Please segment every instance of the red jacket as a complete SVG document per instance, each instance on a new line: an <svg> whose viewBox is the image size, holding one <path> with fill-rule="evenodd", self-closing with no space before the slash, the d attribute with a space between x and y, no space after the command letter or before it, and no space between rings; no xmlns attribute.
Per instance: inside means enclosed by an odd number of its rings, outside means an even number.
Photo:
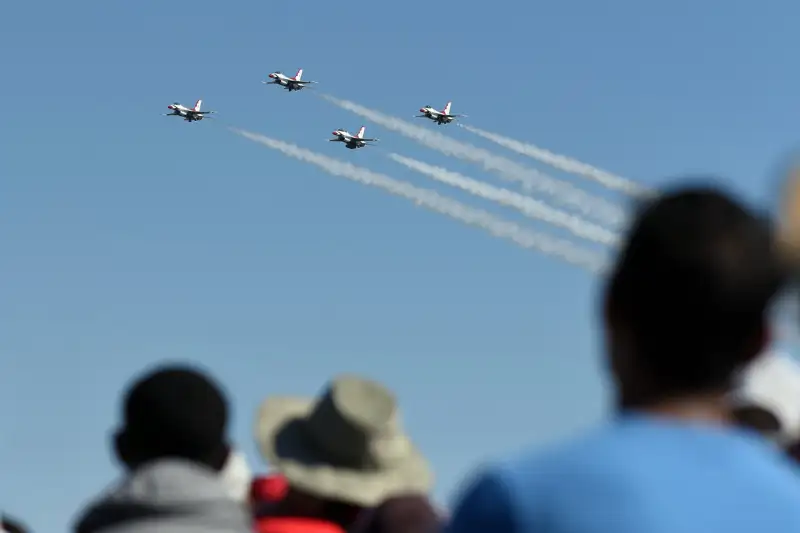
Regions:
<svg viewBox="0 0 800 533"><path fill-rule="evenodd" d="M316 519L287 517L263 517L256 520L255 527L256 533L345 533L344 529L333 523Z"/></svg>
<svg viewBox="0 0 800 533"><path fill-rule="evenodd" d="M288 481L281 474L273 474L269 475L255 477L251 483L250 498L252 503L259 502L266 502L275 503L283 499L288 491Z"/></svg>

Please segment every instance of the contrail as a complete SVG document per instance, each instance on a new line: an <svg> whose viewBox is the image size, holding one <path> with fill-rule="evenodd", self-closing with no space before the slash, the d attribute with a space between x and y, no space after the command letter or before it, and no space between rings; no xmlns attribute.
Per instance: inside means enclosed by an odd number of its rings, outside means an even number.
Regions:
<svg viewBox="0 0 800 533"><path fill-rule="evenodd" d="M655 193L648 188L625 178L613 174L587 164L565 156L557 154L531 144L525 143L465 124L457 124L461 127L481 137L520 154L533 158L543 163L564 171L589 178L609 189L616 190L637 198L646 198L651 196Z"/></svg>
<svg viewBox="0 0 800 533"><path fill-rule="evenodd" d="M368 185L374 186L412 201L418 205L468 224L481 228L495 236L508 239L525 248L537 250L545 254L553 256L596 273L603 269L604 263L603 257L594 252L580 247L570 242L525 229L514 223L502 220L485 211L473 208L441 195L436 191L420 188L406 182L399 181L385 175L305 149L295 145L236 128L229 128L234 132L248 139L279 151L283 154L319 167L328 173Z"/></svg>
<svg viewBox="0 0 800 533"><path fill-rule="evenodd" d="M517 209L528 217L536 219L565 228L577 236L607 245L618 246L619 236L604 228L583 220L578 217L551 207L544 203L530 197L485 183L462 175L444 168L438 167L394 153L389 153L388 157L405 166L443 183L459 188L477 196Z"/></svg>
<svg viewBox="0 0 800 533"><path fill-rule="evenodd" d="M469 144L458 141L408 122L365 107L350 101L340 99L324 94L316 93L322 98L344 109L352 112L447 155L479 164L486 170L497 173L500 177L521 183L528 188L534 188L551 195L563 204L572 206L584 214L613 225L622 225L626 218L624 211L618 207L602 199L591 195L569 183L557 180L532 169L526 168L512 161Z"/></svg>

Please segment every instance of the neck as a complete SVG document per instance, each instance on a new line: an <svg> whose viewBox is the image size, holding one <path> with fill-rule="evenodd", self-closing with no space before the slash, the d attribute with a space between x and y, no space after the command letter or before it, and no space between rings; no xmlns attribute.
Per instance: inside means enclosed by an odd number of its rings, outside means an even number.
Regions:
<svg viewBox="0 0 800 533"><path fill-rule="evenodd" d="M728 425L732 423L728 404L724 393L707 393L681 397L667 398L641 405L621 404L620 408L626 410L630 409L639 411L658 418L690 422L697 422L715 425Z"/></svg>

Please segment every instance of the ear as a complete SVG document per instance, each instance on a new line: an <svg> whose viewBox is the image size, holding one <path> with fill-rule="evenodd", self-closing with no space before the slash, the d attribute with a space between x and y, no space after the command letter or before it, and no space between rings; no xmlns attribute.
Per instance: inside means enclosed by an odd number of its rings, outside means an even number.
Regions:
<svg viewBox="0 0 800 533"><path fill-rule="evenodd" d="M131 451L128 437L124 429L122 429L115 432L113 436L113 442L114 454L118 461L119 461L127 468L132 468L133 459L131 456Z"/></svg>

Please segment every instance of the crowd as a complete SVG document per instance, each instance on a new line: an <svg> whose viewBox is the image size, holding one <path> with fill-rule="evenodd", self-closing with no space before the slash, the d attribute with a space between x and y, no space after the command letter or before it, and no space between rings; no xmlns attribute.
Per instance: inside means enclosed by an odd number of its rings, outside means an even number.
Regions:
<svg viewBox="0 0 800 533"><path fill-rule="evenodd" d="M429 497L434 477L431 466L404 431L400 407L393 393L379 382L356 375L333 376L316 398L269 396L257 409L253 432L269 475L255 475L228 436L229 403L221 385L199 368L163 365L136 378L124 395L113 451L125 471L119 481L76 515L74 533L434 533L752 533L800 531L800 366L790 357L770 351L769 311L776 298L791 282L795 269L774 222L718 189L692 186L666 192L639 207L605 286L600 307L607 367L616 393L616 409L605 421L566 441L496 461L470 476L447 515L434 506ZM26 530L24 524L4 516L3 530L18 533Z"/></svg>

